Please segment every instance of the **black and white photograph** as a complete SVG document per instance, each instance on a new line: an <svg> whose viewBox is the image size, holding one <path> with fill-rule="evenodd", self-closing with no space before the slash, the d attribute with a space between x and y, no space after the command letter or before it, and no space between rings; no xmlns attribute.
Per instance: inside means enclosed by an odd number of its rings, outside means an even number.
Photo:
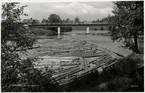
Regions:
<svg viewBox="0 0 145 93"><path fill-rule="evenodd" d="M137 0L129 1L84 1L72 1L68 0L63 1L49 0L52 2L47 2L41 1L37 2L33 0L33 2L24 1L22 2L9 2L4 0L1 3L1 92L144 92L144 1L135 1Z"/></svg>

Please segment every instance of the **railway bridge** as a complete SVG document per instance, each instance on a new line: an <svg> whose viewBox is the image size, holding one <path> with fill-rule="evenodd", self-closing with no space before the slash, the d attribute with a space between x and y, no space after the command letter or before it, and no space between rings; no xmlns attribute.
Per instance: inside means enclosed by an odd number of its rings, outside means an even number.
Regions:
<svg viewBox="0 0 145 93"><path fill-rule="evenodd" d="M57 27L57 31L59 35L61 32L61 27L72 27L72 29L75 29L80 28L86 30L86 34L87 32L88 34L90 29L95 30L95 29L98 30L98 29L101 30L108 30L109 28L108 23L106 22L100 22L96 23L53 23L41 24L43 23L37 24L31 24L27 25L30 27L28 28L35 27L37 28L42 27Z"/></svg>

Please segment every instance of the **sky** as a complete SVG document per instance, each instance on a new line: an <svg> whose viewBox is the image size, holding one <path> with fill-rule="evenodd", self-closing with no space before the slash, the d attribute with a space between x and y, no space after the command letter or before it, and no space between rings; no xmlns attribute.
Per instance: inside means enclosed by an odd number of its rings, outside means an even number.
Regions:
<svg viewBox="0 0 145 93"><path fill-rule="evenodd" d="M48 19L49 15L52 14L58 14L61 18L62 19L71 18L69 19L73 20L76 18L74 17L79 17L80 21L91 21L99 19L101 19L108 16L109 14L112 15L113 15L112 10L113 10L113 6L114 6L112 2L110 1L106 1L102 2L23 2L19 5L27 5L29 6L24 9L24 12L28 14L27 18L26 16L24 17L23 15L22 19L28 19L32 17L32 18L37 19L40 21L44 18L44 19Z"/></svg>

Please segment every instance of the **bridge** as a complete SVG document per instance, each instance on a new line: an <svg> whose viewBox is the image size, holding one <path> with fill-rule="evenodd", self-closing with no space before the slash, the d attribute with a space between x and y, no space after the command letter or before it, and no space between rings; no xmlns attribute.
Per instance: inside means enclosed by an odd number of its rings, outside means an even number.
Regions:
<svg viewBox="0 0 145 93"><path fill-rule="evenodd" d="M61 29L60 31L61 27L71 27L75 29L75 28L80 27L81 27L81 28L86 30L86 33L89 33L89 29L103 29L108 30L109 29L108 24L109 23L103 22L100 22L96 23L53 23L41 24L43 23L37 24L30 24L27 26L32 27L37 27L35 28L40 27L57 27L58 33L59 35L60 33Z"/></svg>

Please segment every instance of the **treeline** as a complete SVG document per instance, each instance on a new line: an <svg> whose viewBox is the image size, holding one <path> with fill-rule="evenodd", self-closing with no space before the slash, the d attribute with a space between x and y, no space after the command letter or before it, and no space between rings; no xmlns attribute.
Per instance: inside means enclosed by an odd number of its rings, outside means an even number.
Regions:
<svg viewBox="0 0 145 93"><path fill-rule="evenodd" d="M69 18L63 19L57 14L49 14L51 15L47 18L49 19L42 19L41 23L45 24L50 23L79 23L80 22L79 17L77 17L73 20L72 20Z"/></svg>

